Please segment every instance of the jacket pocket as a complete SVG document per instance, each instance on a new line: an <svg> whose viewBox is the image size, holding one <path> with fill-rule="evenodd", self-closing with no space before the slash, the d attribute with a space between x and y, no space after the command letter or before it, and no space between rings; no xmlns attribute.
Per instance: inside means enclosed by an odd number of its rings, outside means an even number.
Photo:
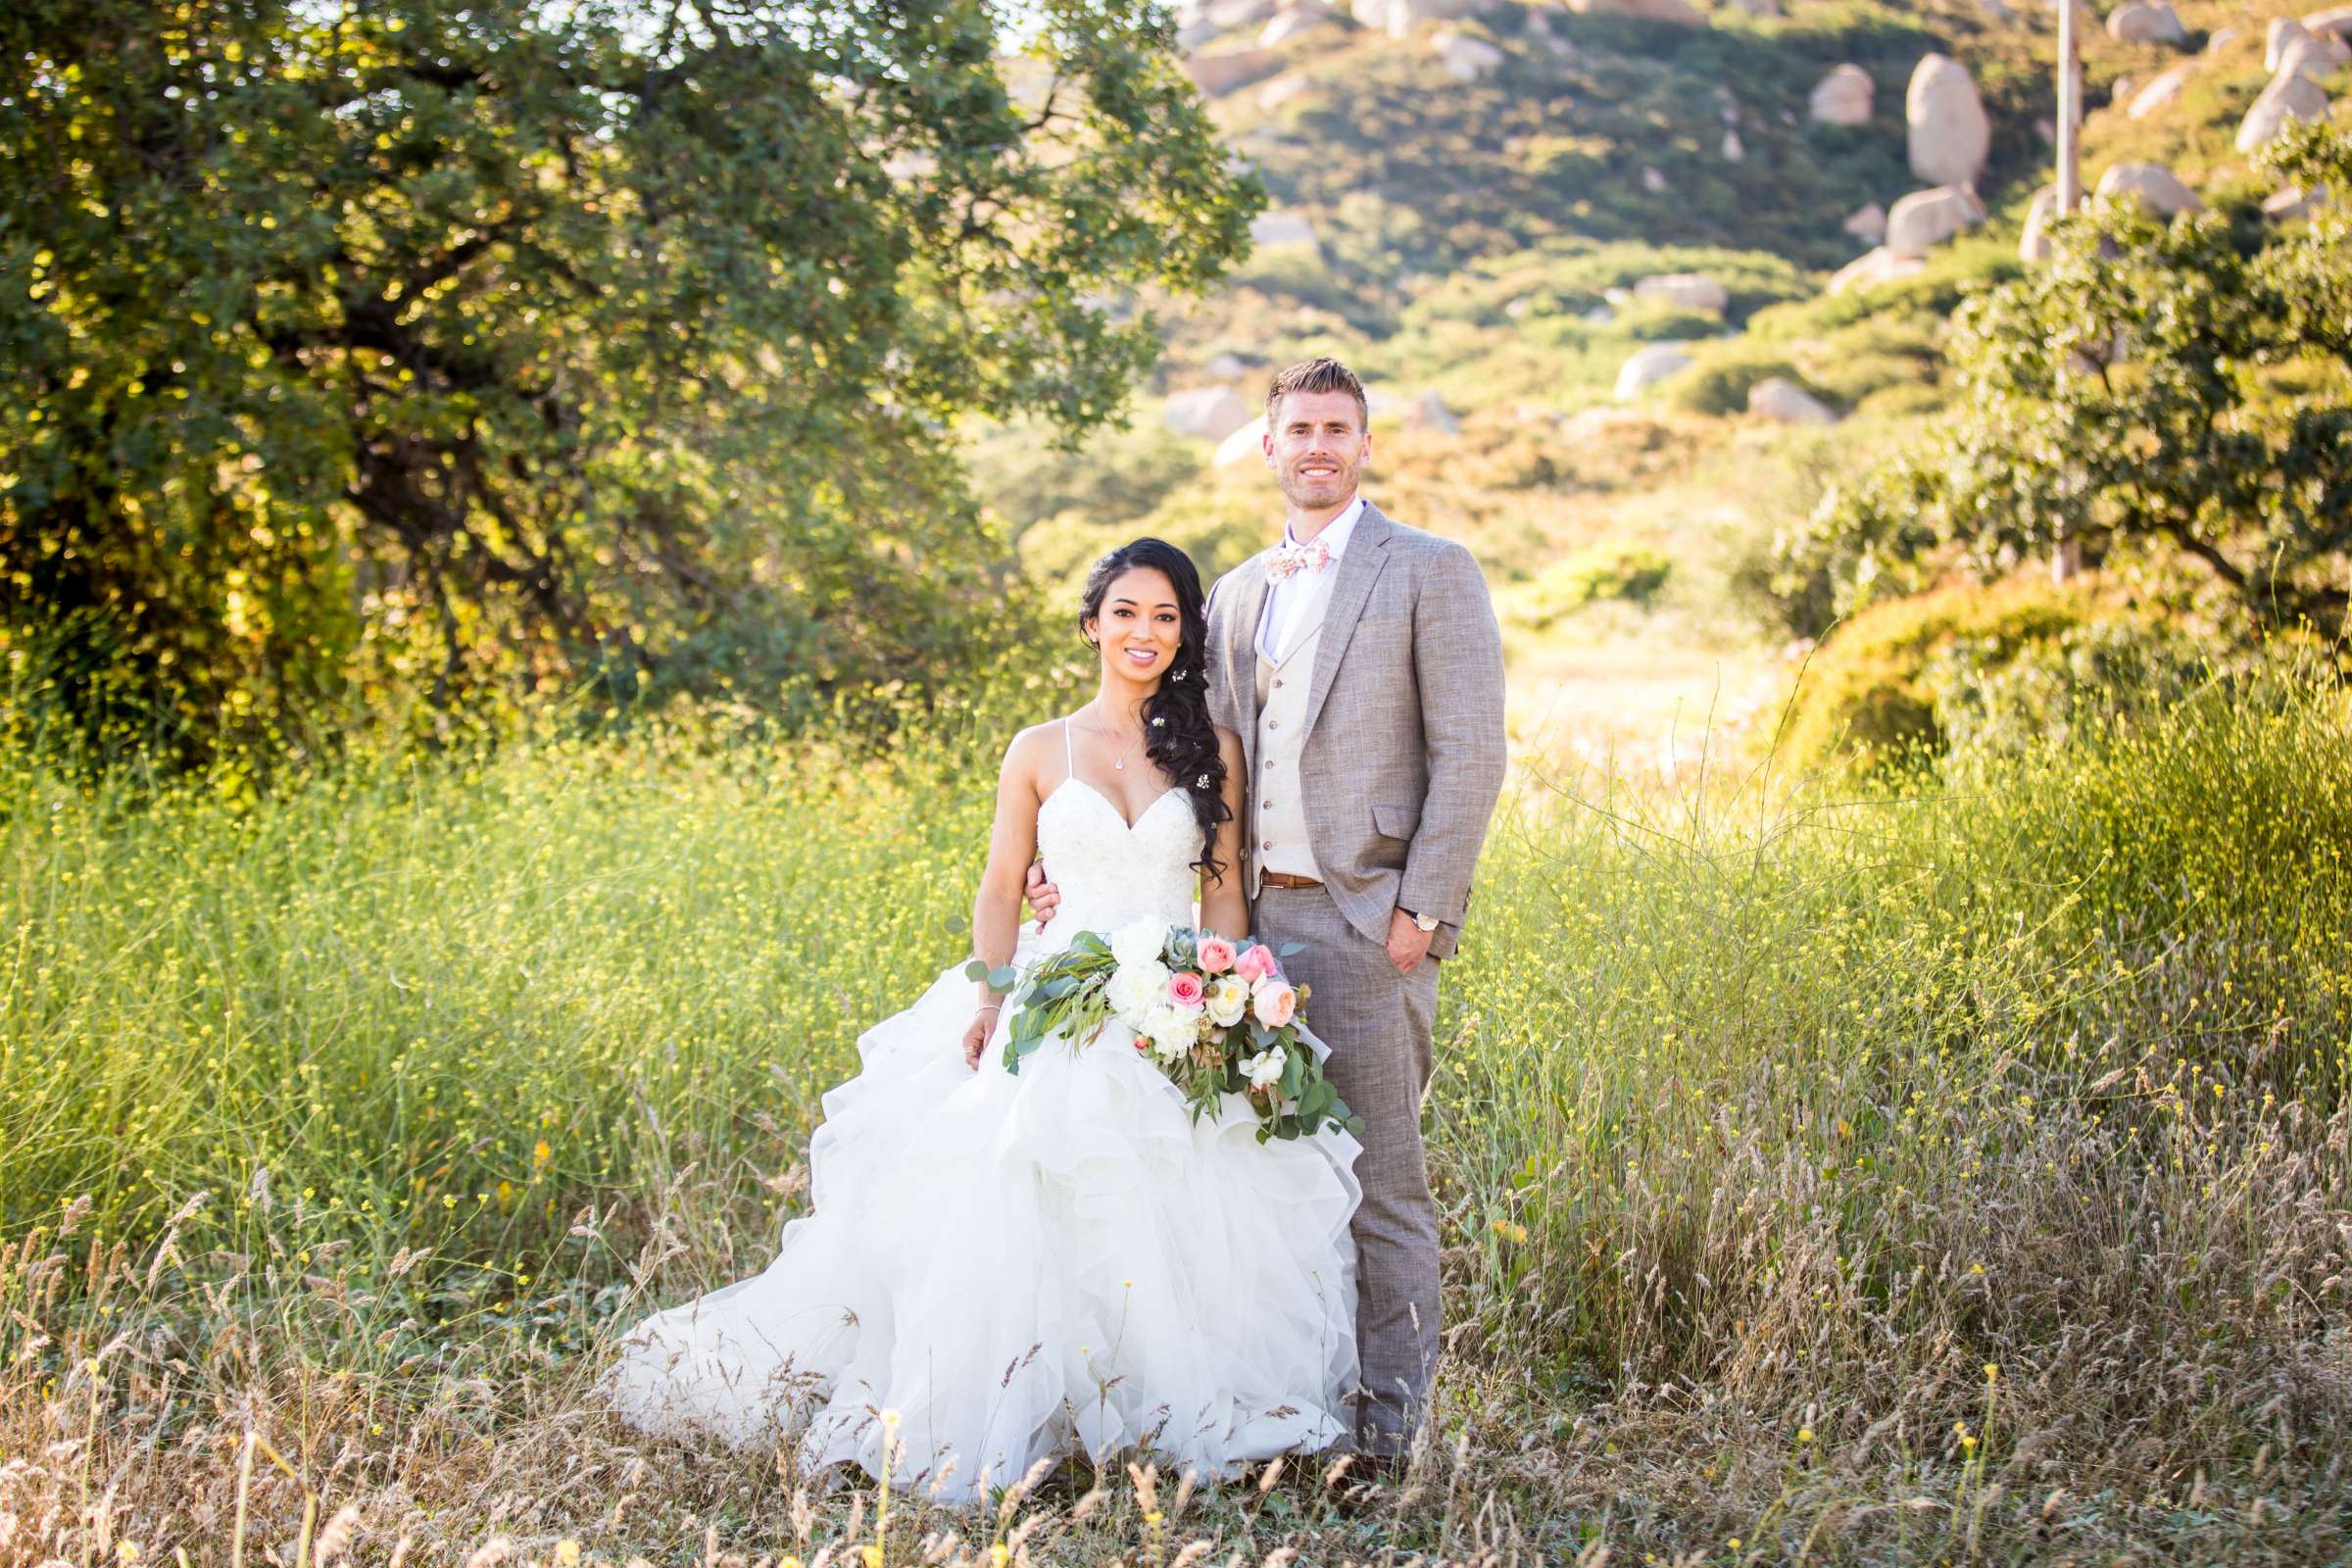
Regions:
<svg viewBox="0 0 2352 1568"><path fill-rule="evenodd" d="M1387 837L1409 841L1417 830L1421 809L1416 806L1375 804L1370 808L1376 832Z"/></svg>

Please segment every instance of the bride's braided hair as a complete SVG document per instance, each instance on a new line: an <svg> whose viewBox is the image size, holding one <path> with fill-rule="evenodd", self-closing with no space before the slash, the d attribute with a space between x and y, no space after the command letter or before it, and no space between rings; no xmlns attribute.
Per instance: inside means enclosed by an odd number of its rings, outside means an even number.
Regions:
<svg viewBox="0 0 2352 1568"><path fill-rule="evenodd" d="M1232 815L1221 795L1226 774L1208 706L1205 665L1206 625L1203 594L1197 568L1185 552L1157 538L1144 537L1114 550L1096 563L1086 578L1078 617L1082 634L1099 618L1108 587L1120 574L1139 567L1162 572L1174 588L1182 630L1180 646L1158 688L1144 706L1147 757L1188 793L1202 836L1201 854L1193 866L1207 878L1221 878L1224 868L1212 854L1217 826Z"/></svg>

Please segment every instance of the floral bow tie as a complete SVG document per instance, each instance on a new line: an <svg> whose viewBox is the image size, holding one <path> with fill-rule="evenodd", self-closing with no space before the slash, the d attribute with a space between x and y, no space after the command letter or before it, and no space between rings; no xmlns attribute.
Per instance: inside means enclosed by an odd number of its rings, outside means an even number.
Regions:
<svg viewBox="0 0 2352 1568"><path fill-rule="evenodd" d="M1264 566L1269 584L1278 584L1298 571L1319 571L1328 565L1332 558L1327 544L1319 538L1303 546L1285 541Z"/></svg>

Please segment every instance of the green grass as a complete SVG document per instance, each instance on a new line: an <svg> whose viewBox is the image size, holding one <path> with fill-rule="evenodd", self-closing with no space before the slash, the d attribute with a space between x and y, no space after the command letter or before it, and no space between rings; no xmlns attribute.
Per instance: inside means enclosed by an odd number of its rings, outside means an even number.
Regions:
<svg viewBox="0 0 2352 1568"><path fill-rule="evenodd" d="M1444 1216L1449 1333L1435 1448L1388 1513L1341 1512L1312 1475L1202 1500L1183 1529L1255 1550L1471 1555L1477 1538L1555 1559L1605 1539L1620 1552L1814 1555L1847 1561L2034 1552L2039 1544L2310 1561L2348 1545L2327 1494L2352 1403L2342 1321L2352 908L2352 718L2337 688L2290 680L2203 694L2155 717L2079 726L2066 746L1960 755L1899 791L1833 799L1723 769L1671 793L1529 769L1495 829L1463 956L1448 971L1429 1129ZM0 1014L0 1460L92 1432L115 1494L105 1526L75 1512L73 1465L50 1464L11 1507L58 1501L66 1555L113 1536L220 1556L245 1413L288 1460L255 1504L273 1541L293 1534L304 1488L363 1504L368 1538L456 1555L502 1532L615 1554L777 1549L790 1484L696 1449L641 1450L578 1404L598 1337L641 1308L761 1267L804 1190L795 1174L821 1091L853 1068L855 1037L953 960L982 841L997 717L972 713L886 760L696 722L413 765L360 760L241 810L192 786L153 800L17 770L0 844L6 1001ZM1146 1549L1152 1530L1131 1485L1108 1477L1109 1500L1026 1503L1041 1557L1076 1561ZM799 1539L841 1542L866 1517L837 1497Z"/></svg>

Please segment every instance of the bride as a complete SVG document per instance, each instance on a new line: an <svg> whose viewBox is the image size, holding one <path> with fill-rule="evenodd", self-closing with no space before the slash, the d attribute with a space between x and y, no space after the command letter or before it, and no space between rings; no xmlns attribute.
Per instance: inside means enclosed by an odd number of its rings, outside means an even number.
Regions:
<svg viewBox="0 0 2352 1568"><path fill-rule="evenodd" d="M1352 1242L1357 1140L1340 1129L1260 1145L1247 1102L1229 1095L1220 1115L1194 1120L1180 1093L1115 1019L1086 1047L1050 1039L1011 1074L1001 1062L1010 1002L965 979L961 957L909 1007L863 1034L858 1073L827 1094L809 1153L811 1211L788 1224L765 1271L646 1319L628 1335L598 1388L638 1428L746 1445L800 1430L803 1472L852 1460L877 1478L962 1504L1017 1480L1039 1458L1149 1450L1168 1464L1231 1477L1251 1460L1337 1445L1351 1429L1344 1401L1356 1372ZM1144 538L1105 556L1088 576L1078 625L1101 658L1100 690L1077 713L1018 733L1002 762L990 848L973 913L974 955L992 968L1028 965L1075 937L1144 918L1191 925L1198 880L1200 924L1233 939L1249 932L1240 862L1245 778L1239 741L1210 722L1203 684L1204 608L1197 569L1174 546ZM1041 851L1062 898L1042 933L1019 932L1024 873Z"/></svg>

